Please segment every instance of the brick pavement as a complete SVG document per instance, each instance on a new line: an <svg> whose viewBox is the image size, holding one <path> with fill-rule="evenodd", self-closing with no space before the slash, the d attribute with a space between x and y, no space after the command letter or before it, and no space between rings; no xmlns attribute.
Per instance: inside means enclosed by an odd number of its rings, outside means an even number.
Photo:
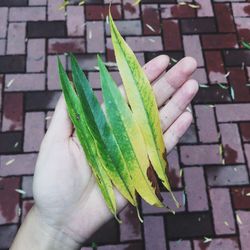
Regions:
<svg viewBox="0 0 250 250"><path fill-rule="evenodd" d="M134 210L129 207L120 215L125 223L118 225L113 219L91 238L83 249L91 249L97 245L98 250L152 249L187 250L230 250L250 248L250 187L249 182L250 160L250 89L247 83L250 77L250 51L241 47L240 40L250 41L250 2L242 0L195 0L202 8L197 9L184 5L179 6L177 0L142 0L142 4L134 6L132 0L115 0L111 10L121 32L136 53L142 64L159 54L167 54L177 60L186 55L195 57L199 67L194 76L202 86L192 104L192 110L195 117L194 123L176 148L169 154L171 182L177 197L183 206L174 215L147 205L143 201L141 207L144 217L144 225L139 224ZM110 39L110 32L106 24L108 0L89 0L82 6L78 6L77 1L72 1L65 11L57 9L62 0L0 0L0 110L1 116L0 131L0 249L8 249L18 227L32 204L32 176L40 144L60 93L56 69L56 54L60 55L63 63L68 67L68 59L64 52L71 51L76 54L99 96L96 65L96 53L100 53L107 61L114 61L114 56ZM13 190L17 188L25 190L26 194L21 195ZM169 201L169 194L163 191L164 200ZM112 71L113 76L119 81L118 72ZM225 83L223 88L216 83ZM207 244L204 237L209 238Z"/></svg>

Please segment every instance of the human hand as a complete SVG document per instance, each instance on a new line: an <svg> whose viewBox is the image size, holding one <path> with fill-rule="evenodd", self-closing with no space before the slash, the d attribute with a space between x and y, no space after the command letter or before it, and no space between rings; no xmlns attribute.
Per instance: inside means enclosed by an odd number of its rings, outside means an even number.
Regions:
<svg viewBox="0 0 250 250"><path fill-rule="evenodd" d="M36 217L55 232L58 230L67 238L67 236L76 248L93 233L112 216L107 207L101 193L89 167L79 142L75 135L72 124L68 116L65 102L62 96L58 103L52 120L49 128L43 140L40 151L35 170L33 187L35 204L31 212ZM198 83L194 80L188 80L190 76L196 68L196 62L190 57L184 58L168 71L164 73L169 62L169 57L165 56L160 56L147 63L144 67L146 74L151 82L153 82L153 88L159 108L160 117L166 146L168 153L174 147L190 125L192 121L192 114L185 110L198 90ZM116 191L117 204L118 209L122 209L128 202Z"/></svg>

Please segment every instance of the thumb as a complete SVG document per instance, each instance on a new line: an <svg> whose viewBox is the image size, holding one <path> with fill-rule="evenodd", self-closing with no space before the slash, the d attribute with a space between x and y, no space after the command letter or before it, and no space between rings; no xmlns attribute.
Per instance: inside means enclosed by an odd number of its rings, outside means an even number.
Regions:
<svg viewBox="0 0 250 250"><path fill-rule="evenodd" d="M73 131L73 125L68 114L65 100L63 94L62 94L59 99L55 109L53 117L51 121L51 123L47 132L47 136L52 137L58 140L63 140L68 138L72 135Z"/></svg>

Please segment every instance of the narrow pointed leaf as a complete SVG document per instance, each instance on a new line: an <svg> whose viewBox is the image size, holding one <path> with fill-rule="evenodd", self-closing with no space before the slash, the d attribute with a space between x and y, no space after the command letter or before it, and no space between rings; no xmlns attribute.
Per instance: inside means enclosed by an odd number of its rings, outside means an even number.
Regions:
<svg viewBox="0 0 250 250"><path fill-rule="evenodd" d="M95 143L94 139L90 132L89 128L88 128L84 117L83 112L80 101L75 92L59 59L58 60L58 66L59 74L61 85L64 95L67 106L68 113L74 126L76 130L77 135L81 144L83 148L88 162L95 176L106 203L112 214L117 218L116 211L116 206L115 197L111 181L109 177L106 173L103 166L101 161L99 159L98 154L98 150Z"/></svg>
<svg viewBox="0 0 250 250"><path fill-rule="evenodd" d="M98 64L100 71L101 84L106 113L113 132L119 145L132 178L133 184L138 193L151 205L155 205L159 207L164 207L160 200L162 196L158 197L160 194L157 179L154 178L155 182L150 182L148 175L152 173L150 169L151 168L147 155L145 143L139 128L134 120L132 113L107 69L99 56L98 57Z"/></svg>
<svg viewBox="0 0 250 250"><path fill-rule="evenodd" d="M130 105L136 121L140 128L145 141L149 158L158 176L166 188L171 191L170 185L166 174L167 166L166 153L158 111L157 104L150 83L133 52L126 43L120 34L110 14L110 26L112 42L114 47L115 54L118 67L125 89L128 99Z"/></svg>
<svg viewBox="0 0 250 250"><path fill-rule="evenodd" d="M120 149L117 143L113 133L107 121L103 111L86 77L77 62L73 55L71 55L71 64L73 79L76 89L76 91L81 101L81 105L89 128L95 139L106 170L112 181L124 197L128 200L134 205L137 206L137 203L135 193L135 189L132 184L132 180L130 175L127 169L126 164L123 157Z"/></svg>

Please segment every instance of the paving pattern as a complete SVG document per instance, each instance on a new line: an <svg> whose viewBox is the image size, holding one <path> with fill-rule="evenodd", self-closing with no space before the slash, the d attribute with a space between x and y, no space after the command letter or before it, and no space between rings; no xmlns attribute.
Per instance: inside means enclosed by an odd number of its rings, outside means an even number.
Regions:
<svg viewBox="0 0 250 250"><path fill-rule="evenodd" d="M112 8L113 15L121 32L137 55L142 64L160 54L166 54L177 60L185 56L193 56L198 61L198 69L193 77L199 81L201 87L191 106L195 118L194 123L178 145L169 155L170 173L174 191L182 206L175 215L149 206L142 202L141 207L144 217L144 225L139 224L134 209L128 208L120 215L124 222L121 226L112 220L90 239L83 249L114 250L166 250L223 250L250 249L250 187L249 183L250 161L250 51L241 47L241 40L250 41L250 2L242 0L205 0L187 1L195 6L182 5L177 0L144 0L138 5L134 5L132 0L114 0ZM40 144L48 125L60 93L56 68L56 55L59 54L64 65L68 67L68 59L65 53L70 51L76 54L100 98L100 94L96 64L96 52L100 53L107 61L115 61L106 20L109 0L88 0L82 7L72 0L65 10L58 10L62 0L0 0L0 180L0 249L8 249L19 225L32 204L32 176ZM169 201L169 194L163 191L164 200ZM25 191L24 196L14 190L21 189ZM112 74L119 80L117 72L113 70ZM200 5L199 10L193 7Z"/></svg>

